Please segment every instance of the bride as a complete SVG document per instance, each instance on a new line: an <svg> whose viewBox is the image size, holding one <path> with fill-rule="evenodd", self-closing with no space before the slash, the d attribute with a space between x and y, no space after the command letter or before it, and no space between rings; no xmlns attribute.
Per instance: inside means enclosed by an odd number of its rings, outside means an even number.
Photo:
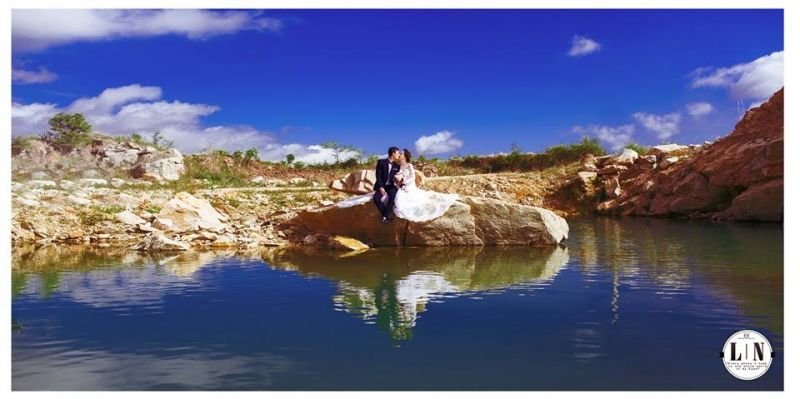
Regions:
<svg viewBox="0 0 800 399"><path fill-rule="evenodd" d="M443 215L458 198L458 194L448 194L420 189L416 185L416 176L413 164L411 163L412 155L408 149L404 149L399 158L400 169L395 176L395 184L400 187L396 194L393 211L397 217L415 222L422 222L432 220ZM372 200L374 193L370 193L349 198L337 203L338 207L345 208L365 203Z"/></svg>

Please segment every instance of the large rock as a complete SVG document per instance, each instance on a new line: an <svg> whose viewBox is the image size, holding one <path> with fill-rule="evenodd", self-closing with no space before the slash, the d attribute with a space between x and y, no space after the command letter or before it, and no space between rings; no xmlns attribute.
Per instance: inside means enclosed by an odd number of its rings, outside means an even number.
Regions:
<svg viewBox="0 0 800 399"><path fill-rule="evenodd" d="M653 155L660 159L666 156L677 156L689 154L690 150L689 146L676 144L665 144L661 145L655 146L649 149L647 155Z"/></svg>
<svg viewBox="0 0 800 399"><path fill-rule="evenodd" d="M373 191L376 179L374 170L360 170L351 173L337 180L334 180L329 183L329 187L335 190L341 191L353 194L365 194ZM417 186L422 187L425 182L425 175L419 171L415 171L416 177L415 181Z"/></svg>
<svg viewBox="0 0 800 399"><path fill-rule="evenodd" d="M633 165L635 161L639 158L639 154L635 151L627 148L622 151L622 153L611 158L606 164L625 165Z"/></svg>
<svg viewBox="0 0 800 399"><path fill-rule="evenodd" d="M141 242L133 248L142 251L185 251L191 248L189 244L171 239L167 237L162 233L154 231Z"/></svg>
<svg viewBox="0 0 800 399"><path fill-rule="evenodd" d="M354 194L363 194L373 191L376 178L374 170L361 170L350 173L349 175L330 182L329 187L335 190L341 191Z"/></svg>
<svg viewBox="0 0 800 399"><path fill-rule="evenodd" d="M163 206L157 216L160 219L164 219L171 220L173 229L180 231L191 231L200 230L223 231L228 218L216 210L211 204L204 200L193 196L185 192L180 192Z"/></svg>
<svg viewBox="0 0 800 399"><path fill-rule="evenodd" d="M130 175L135 178L142 178L145 176L155 176L159 179L170 181L178 180L185 171L185 166L181 155L175 151L178 155L138 164L130 170Z"/></svg>
<svg viewBox="0 0 800 399"><path fill-rule="evenodd" d="M645 173L628 183L623 184L623 192L618 198L599 204L597 209L598 213L607 214L724 219L751 221L783 221L783 198L784 118L783 88L770 99L760 106L747 112L731 134L716 141L682 162L677 162L684 152L691 152L691 147L674 145L657 146L650 151L650 155L656 155L660 161L659 169Z"/></svg>
<svg viewBox="0 0 800 399"><path fill-rule="evenodd" d="M428 222L418 223L397 219L388 224L383 224L375 207L371 202L347 208L332 206L300 212L297 216L281 226L281 230L291 230L294 241L298 242L310 234L340 235L351 237L374 246L453 246L496 245L555 245L568 237L568 226L565 220L546 209L509 203L494 199L471 197L464 197L452 206L443 216Z"/></svg>

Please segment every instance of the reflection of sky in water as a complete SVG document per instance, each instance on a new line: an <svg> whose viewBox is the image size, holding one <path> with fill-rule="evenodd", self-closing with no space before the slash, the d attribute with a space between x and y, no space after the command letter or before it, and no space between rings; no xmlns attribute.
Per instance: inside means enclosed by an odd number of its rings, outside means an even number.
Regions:
<svg viewBox="0 0 800 399"><path fill-rule="evenodd" d="M130 251L52 248L16 250L12 255L13 322L12 369L14 389L779 389L782 385L783 310L782 231L780 226L702 223L641 219L573 219L567 248L467 248L381 249L346 258L330 253L267 250L254 253L222 252L140 255ZM767 376L744 386L733 380L714 356L730 333L746 327L762 331L779 354Z"/></svg>

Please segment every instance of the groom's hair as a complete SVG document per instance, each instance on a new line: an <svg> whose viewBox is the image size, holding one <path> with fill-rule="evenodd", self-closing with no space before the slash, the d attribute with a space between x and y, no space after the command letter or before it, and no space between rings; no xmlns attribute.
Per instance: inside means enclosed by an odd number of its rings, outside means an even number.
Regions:
<svg viewBox="0 0 800 399"><path fill-rule="evenodd" d="M396 152L400 151L398 147L395 147L393 146L388 149L388 155L390 156L395 152Z"/></svg>

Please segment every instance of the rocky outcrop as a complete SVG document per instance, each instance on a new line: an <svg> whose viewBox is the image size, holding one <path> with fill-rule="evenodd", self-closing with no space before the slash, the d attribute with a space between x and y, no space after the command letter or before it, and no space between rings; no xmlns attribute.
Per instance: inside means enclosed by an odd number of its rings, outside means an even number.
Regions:
<svg viewBox="0 0 800 399"><path fill-rule="evenodd" d="M173 199L168 201L160 211L155 220L161 225L177 231L191 231L204 230L220 232L225 230L225 222L227 222L227 217L218 212L211 204L204 200L197 198L186 192L178 192Z"/></svg>
<svg viewBox="0 0 800 399"><path fill-rule="evenodd" d="M171 148L165 157L144 162L139 163L130 170L130 175L135 178L142 178L149 180L162 181L160 180L173 181L178 180L185 171L185 167L182 154L177 150ZM152 158L152 152L146 152L142 158L146 159Z"/></svg>
<svg viewBox="0 0 800 399"><path fill-rule="evenodd" d="M95 134L95 138L87 145L75 148L66 153L59 150L44 141L35 139L28 140L25 147L13 153L12 162L12 174L17 178L36 180L48 180L66 175L82 175L86 178L107 178L122 174L127 174L134 178L152 181L173 181L179 179L185 170L182 153L174 149L161 149L130 140L125 141L115 138Z"/></svg>
<svg viewBox="0 0 800 399"><path fill-rule="evenodd" d="M335 190L355 194L365 194L373 191L376 178L374 170L360 170L351 173L348 175L336 180L331 181L328 186ZM416 181L417 186L423 186L425 182L425 175L421 172L417 170L415 183Z"/></svg>
<svg viewBox="0 0 800 399"><path fill-rule="evenodd" d="M489 245L556 245L568 237L568 226L565 220L547 209L510 203L494 199L473 197L462 197L441 217L428 222L418 223L397 219L388 224L382 224L373 203L368 203L347 208L332 206L301 212L280 227L291 241L300 243L309 235L322 234L348 236L374 246L466 246Z"/></svg>
<svg viewBox="0 0 800 399"><path fill-rule="evenodd" d="M656 157L657 168L627 176L622 172L620 179L627 178L620 195L599 204L597 210L602 214L638 215L645 216L702 218L779 222L783 221L783 88L764 104L747 112L731 134L701 148L697 146L682 146L674 145L654 147L649 154Z"/></svg>

